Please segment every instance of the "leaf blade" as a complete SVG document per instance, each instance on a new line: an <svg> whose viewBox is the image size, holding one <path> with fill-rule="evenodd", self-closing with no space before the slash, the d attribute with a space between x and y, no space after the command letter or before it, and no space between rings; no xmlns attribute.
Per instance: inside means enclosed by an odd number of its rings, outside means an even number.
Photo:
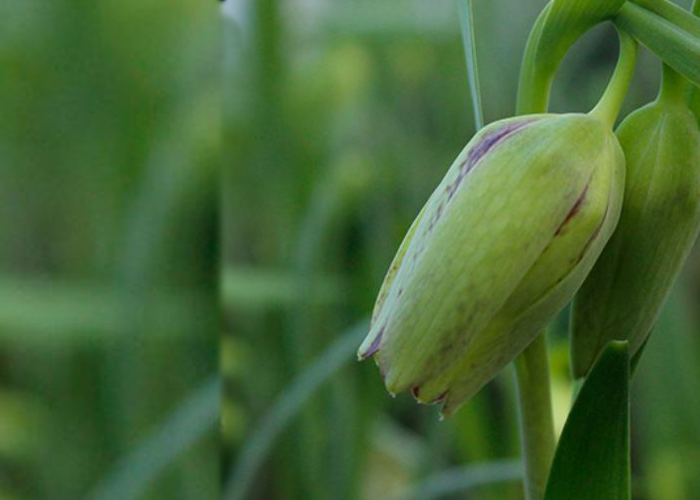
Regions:
<svg viewBox="0 0 700 500"><path fill-rule="evenodd" d="M474 25L473 0L459 0L458 2L461 30L465 54L467 71L468 75L474 120L475 130L478 131L484 126L484 117L478 68L476 48L476 39Z"/></svg>
<svg viewBox="0 0 700 500"><path fill-rule="evenodd" d="M629 379L629 358L627 342L609 342L599 357L580 391L565 425L552 465L544 500L581 500L594 498L600 500L629 500L631 496L630 490Z"/></svg>

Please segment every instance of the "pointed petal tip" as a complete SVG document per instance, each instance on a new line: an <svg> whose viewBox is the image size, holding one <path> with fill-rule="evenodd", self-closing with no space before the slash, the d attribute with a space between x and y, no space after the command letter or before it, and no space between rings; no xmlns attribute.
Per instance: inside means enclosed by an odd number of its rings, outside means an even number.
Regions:
<svg viewBox="0 0 700 500"><path fill-rule="evenodd" d="M446 418L452 416L464 404L466 400L458 398L456 399L452 398L451 399L449 393L443 401L443 406L441 410L441 414Z"/></svg>
<svg viewBox="0 0 700 500"><path fill-rule="evenodd" d="M380 350L380 346L384 331L385 327L384 326L374 335L372 329L361 345L359 349L357 354L360 361L372 356Z"/></svg>
<svg viewBox="0 0 700 500"><path fill-rule="evenodd" d="M418 392L418 398L421 398L419 402L423 402L420 392L423 385L426 381L425 377L417 376L409 370L403 369L404 365L398 365L393 359L389 362L385 359L379 359L381 356L374 358L379 360L379 365L384 377L384 380L387 390L393 393L401 393L405 391L411 391L415 397Z"/></svg>
<svg viewBox="0 0 700 500"><path fill-rule="evenodd" d="M420 386L418 385L412 388L412 393L414 397L419 404L433 405L445 402L448 396L448 390L446 390L442 393L436 397L431 398L421 397L420 394Z"/></svg>

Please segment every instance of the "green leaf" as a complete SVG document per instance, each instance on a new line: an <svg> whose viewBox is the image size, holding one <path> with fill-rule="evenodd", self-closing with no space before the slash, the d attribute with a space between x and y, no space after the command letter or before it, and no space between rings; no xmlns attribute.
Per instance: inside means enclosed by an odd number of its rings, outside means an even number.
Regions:
<svg viewBox="0 0 700 500"><path fill-rule="evenodd" d="M113 468L94 489L88 498L95 500L127 500L141 498L149 485L162 474L165 469L192 446L209 432L215 429L220 412L221 381L216 377L205 382L189 396L141 443L130 453L117 463Z"/></svg>
<svg viewBox="0 0 700 500"><path fill-rule="evenodd" d="M466 63L470 87L470 93L472 101L472 106L476 131L480 130L484 124L484 119L479 79L475 39L473 4L472 0L459 0L458 2L462 36L465 51Z"/></svg>
<svg viewBox="0 0 700 500"><path fill-rule="evenodd" d="M338 338L305 370L288 385L256 428L252 430L248 438L239 451L237 460L228 474L223 497L228 500L243 500L251 484L258 469L263 463L278 436L301 410L315 391L339 369L353 358L353 354L367 331L368 323L363 321Z"/></svg>
<svg viewBox="0 0 700 500"><path fill-rule="evenodd" d="M615 19L615 23L629 33L658 56L669 66L690 80L696 85L700 85L700 38L642 7L628 2L624 5Z"/></svg>
<svg viewBox="0 0 700 500"><path fill-rule="evenodd" d="M518 114L537 113L546 111L553 79L564 57L569 49L584 33L597 24L616 15L625 0L552 0L541 13L533 27L526 46L520 78L518 93Z"/></svg>
<svg viewBox="0 0 700 500"><path fill-rule="evenodd" d="M511 482L521 480L523 475L522 465L519 460L501 460L492 462L472 464L440 471L421 480L410 486L406 493L396 496L392 500L430 500L442 498L452 494L470 491L482 486Z"/></svg>
<svg viewBox="0 0 700 500"><path fill-rule="evenodd" d="M590 500L627 500L631 498L630 488L629 419L629 358L627 342L609 342L599 357L579 393L563 430L550 473L544 500Z"/></svg>
<svg viewBox="0 0 700 500"><path fill-rule="evenodd" d="M0 274L0 342L5 346L15 346L48 349L64 346L92 346L108 349L116 342L123 342L129 333L129 324L125 320L125 302L129 300L129 295L103 283L51 280L34 276L17 276ZM139 318L149 323L149 338L178 339L193 335L207 318L215 317L216 311L211 297L204 290L191 290L156 287L151 286L141 302L139 307L129 311L134 316L139 313Z"/></svg>

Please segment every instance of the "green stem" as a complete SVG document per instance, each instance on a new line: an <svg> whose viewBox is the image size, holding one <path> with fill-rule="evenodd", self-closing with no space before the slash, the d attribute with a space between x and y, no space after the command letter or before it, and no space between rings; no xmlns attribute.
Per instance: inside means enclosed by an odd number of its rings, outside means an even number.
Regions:
<svg viewBox="0 0 700 500"><path fill-rule="evenodd" d="M618 30L620 38L620 55L612 77L602 97L590 114L597 117L608 124L613 127L617 118L621 106L626 95L635 70L637 51L637 43L632 37L622 30Z"/></svg>
<svg viewBox="0 0 700 500"><path fill-rule="evenodd" d="M693 112L700 123L700 89L695 84L689 88L689 90L686 101L688 106ZM700 16L700 0L695 0L692 7L691 11L694 16Z"/></svg>
<svg viewBox="0 0 700 500"><path fill-rule="evenodd" d="M554 429L550 387L549 365L545 333L543 332L523 352L516 360L515 364L519 407L519 421L525 470L525 490L527 500L543 500L548 476L554 454L556 442Z"/></svg>
<svg viewBox="0 0 700 500"><path fill-rule="evenodd" d="M669 103L673 102L685 105L686 94L688 86L685 78L666 64L663 64L663 69L662 80L657 100L662 100Z"/></svg>
<svg viewBox="0 0 700 500"><path fill-rule="evenodd" d="M544 67L536 61L538 48L540 44L540 38L542 30L545 24L549 9L549 3L540 13L532 28L526 44L521 67L516 106L516 115L546 112L555 72L549 67Z"/></svg>
<svg viewBox="0 0 700 500"><path fill-rule="evenodd" d="M696 85L700 85L700 66L697 62L700 58L700 38L642 7L633 3L627 2L623 6L614 20L615 24L623 29L658 56L667 64L687 78Z"/></svg>
<svg viewBox="0 0 700 500"><path fill-rule="evenodd" d="M693 14L698 15L698 11L700 3L696 1L693 7L692 14L686 10L675 4L666 0L631 0L636 4L672 23L687 32L697 37L700 36L700 19L696 18Z"/></svg>

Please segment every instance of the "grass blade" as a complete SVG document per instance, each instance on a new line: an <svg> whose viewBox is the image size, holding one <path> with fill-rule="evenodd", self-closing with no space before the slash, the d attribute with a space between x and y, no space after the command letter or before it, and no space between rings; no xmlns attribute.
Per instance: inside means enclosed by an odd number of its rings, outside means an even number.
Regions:
<svg viewBox="0 0 700 500"><path fill-rule="evenodd" d="M448 495L473 489L477 487L513 481L521 481L523 476L523 468L520 460L503 460L480 464L474 464L448 469L432 475L417 483L407 493L394 498L393 500L429 500L438 498Z"/></svg>
<svg viewBox="0 0 700 500"><path fill-rule="evenodd" d="M476 131L482 128L484 124L484 119L481 95L475 40L474 20L473 9L473 0L458 0L458 4L461 30L465 53L466 62L475 127Z"/></svg>
<svg viewBox="0 0 700 500"><path fill-rule="evenodd" d="M221 383L216 377L209 380L197 389L148 437L134 451L119 462L112 471L95 488L89 498L95 500L127 500L140 498L150 483L174 460L206 434L214 428L219 419Z"/></svg>
<svg viewBox="0 0 700 500"><path fill-rule="evenodd" d="M275 440L289 423L296 416L313 393L331 376L341 367L351 359L357 347L366 333L368 324L363 321L341 336L317 358L315 362L297 377L279 397L257 428L252 431L250 437L244 445L228 476L223 498L230 500L242 500L251 484L255 474L270 450Z"/></svg>

